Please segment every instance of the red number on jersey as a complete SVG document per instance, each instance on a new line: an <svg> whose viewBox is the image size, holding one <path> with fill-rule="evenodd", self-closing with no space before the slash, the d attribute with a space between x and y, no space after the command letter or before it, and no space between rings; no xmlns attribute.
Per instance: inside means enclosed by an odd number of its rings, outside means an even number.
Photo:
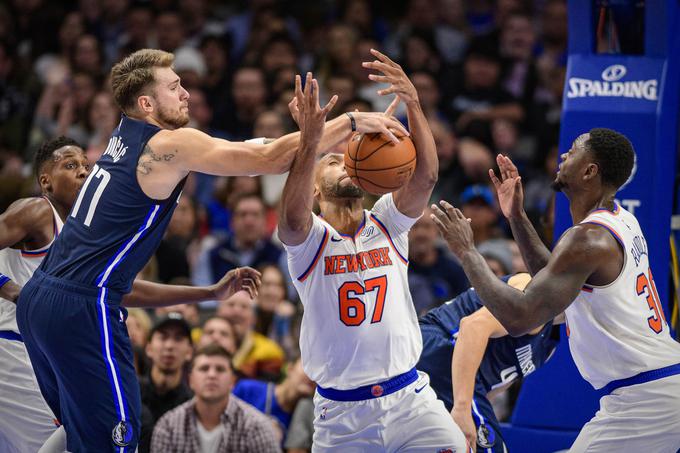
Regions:
<svg viewBox="0 0 680 453"><path fill-rule="evenodd" d="M376 302L371 321L371 323L376 323L381 322L387 288L387 279L385 275L364 281L365 287L356 281L346 282L338 289L339 299L339 311L340 319L345 325L352 326L358 326L366 319L365 308L365 304L358 298L349 296L351 292L354 295L360 295L377 290Z"/></svg>
<svg viewBox="0 0 680 453"><path fill-rule="evenodd" d="M636 282L636 292L638 296L645 294L645 298L649 307L654 313L647 318L649 327L656 333L659 334L663 329L663 325L666 321L653 278L651 273L651 269L649 269L649 278L644 273L638 274Z"/></svg>

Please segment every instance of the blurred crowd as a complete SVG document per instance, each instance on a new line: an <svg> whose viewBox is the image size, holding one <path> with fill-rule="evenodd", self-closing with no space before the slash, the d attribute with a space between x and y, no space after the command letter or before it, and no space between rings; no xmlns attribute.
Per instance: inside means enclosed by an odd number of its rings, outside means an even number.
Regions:
<svg viewBox="0 0 680 453"><path fill-rule="evenodd" d="M314 71L326 98L338 93L340 99L331 117L347 111L381 111L387 106L360 62L372 60L370 48L380 49L402 65L416 87L437 144L441 172L433 198L453 201L471 221L478 247L498 276L526 270L499 210L487 174L499 152L511 156L523 176L527 212L550 243L551 182L556 171L558 133L566 63L567 11L565 0L404 0L390 1L348 0L311 2L266 0L223 2L211 0L89 0L54 2L43 0L11 0L0 4L0 213L16 198L39 193L29 168L33 154L43 140L65 134L81 143L93 163L103 152L121 116L111 97L107 76L112 65L131 52L148 46L175 53L175 69L189 92L190 126L231 141L259 137L276 138L295 130L286 106L292 97L294 74ZM215 391L208 376L201 382L202 364L207 371L225 349L231 359L223 390L263 412L280 445L290 451L310 451L313 385L300 370L298 340L302 309L289 277L285 254L275 235L277 207L285 176L225 178L192 174L161 245L139 278L166 283L211 285L234 267L249 265L262 271L262 287L255 301L242 292L227 300L147 311L131 309L127 321L144 404L142 451L163 449L163 426L154 424L169 410ZM440 242L436 226L425 214L411 230L409 280L416 310L420 315L470 287L461 267ZM238 426L253 434L252 424L264 420L246 411Z"/></svg>

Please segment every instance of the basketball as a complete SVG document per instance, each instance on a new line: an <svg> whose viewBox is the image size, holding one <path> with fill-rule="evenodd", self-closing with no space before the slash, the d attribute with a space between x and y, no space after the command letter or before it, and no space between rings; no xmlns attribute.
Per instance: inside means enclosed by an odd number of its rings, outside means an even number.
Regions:
<svg viewBox="0 0 680 453"><path fill-rule="evenodd" d="M396 191L409 181L416 167L416 153L414 144L409 136L398 137L400 141L396 145L383 134L371 133L367 134L359 134L352 138L344 155L345 166L347 173L355 184L367 192L378 195Z"/></svg>

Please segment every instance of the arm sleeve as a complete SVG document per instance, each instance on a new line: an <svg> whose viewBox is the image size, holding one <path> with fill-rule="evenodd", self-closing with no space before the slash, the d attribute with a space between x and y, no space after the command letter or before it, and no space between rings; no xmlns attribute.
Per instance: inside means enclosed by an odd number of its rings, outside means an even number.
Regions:
<svg viewBox="0 0 680 453"><path fill-rule="evenodd" d="M318 216L314 215L312 225L306 238L301 244L293 246L284 245L288 258L288 265L291 275L294 280L303 278L308 271L312 268L321 255L331 233L327 225Z"/></svg>

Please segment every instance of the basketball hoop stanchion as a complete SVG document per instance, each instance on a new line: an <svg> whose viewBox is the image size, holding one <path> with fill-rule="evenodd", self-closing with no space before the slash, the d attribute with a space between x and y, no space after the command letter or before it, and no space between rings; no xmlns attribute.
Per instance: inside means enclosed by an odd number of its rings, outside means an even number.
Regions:
<svg viewBox="0 0 680 453"><path fill-rule="evenodd" d="M637 17L644 17L644 33L638 38L645 41L640 55L596 53L598 47L602 50L601 4L588 0L568 0L569 28L569 51L559 145L560 153L567 151L577 135L596 127L610 128L625 134L631 141L637 153L637 161L632 178L617 195L618 202L636 216L646 237L654 278L667 318L671 323L670 262L671 258L669 244L678 144L678 117L680 101L680 35L676 31L680 25L680 4L675 0L646 0L644 7L636 11ZM580 377L569 352L566 335L562 328L562 341L550 362L527 378L521 391L510 424L503 427L509 451L529 451L525 448L530 444L532 453L550 452L569 448L581 427L596 413L601 395ZM555 238L559 237L572 223L566 198L559 193L556 200ZM618 37L622 28L610 30ZM597 36L599 26L601 36Z"/></svg>

